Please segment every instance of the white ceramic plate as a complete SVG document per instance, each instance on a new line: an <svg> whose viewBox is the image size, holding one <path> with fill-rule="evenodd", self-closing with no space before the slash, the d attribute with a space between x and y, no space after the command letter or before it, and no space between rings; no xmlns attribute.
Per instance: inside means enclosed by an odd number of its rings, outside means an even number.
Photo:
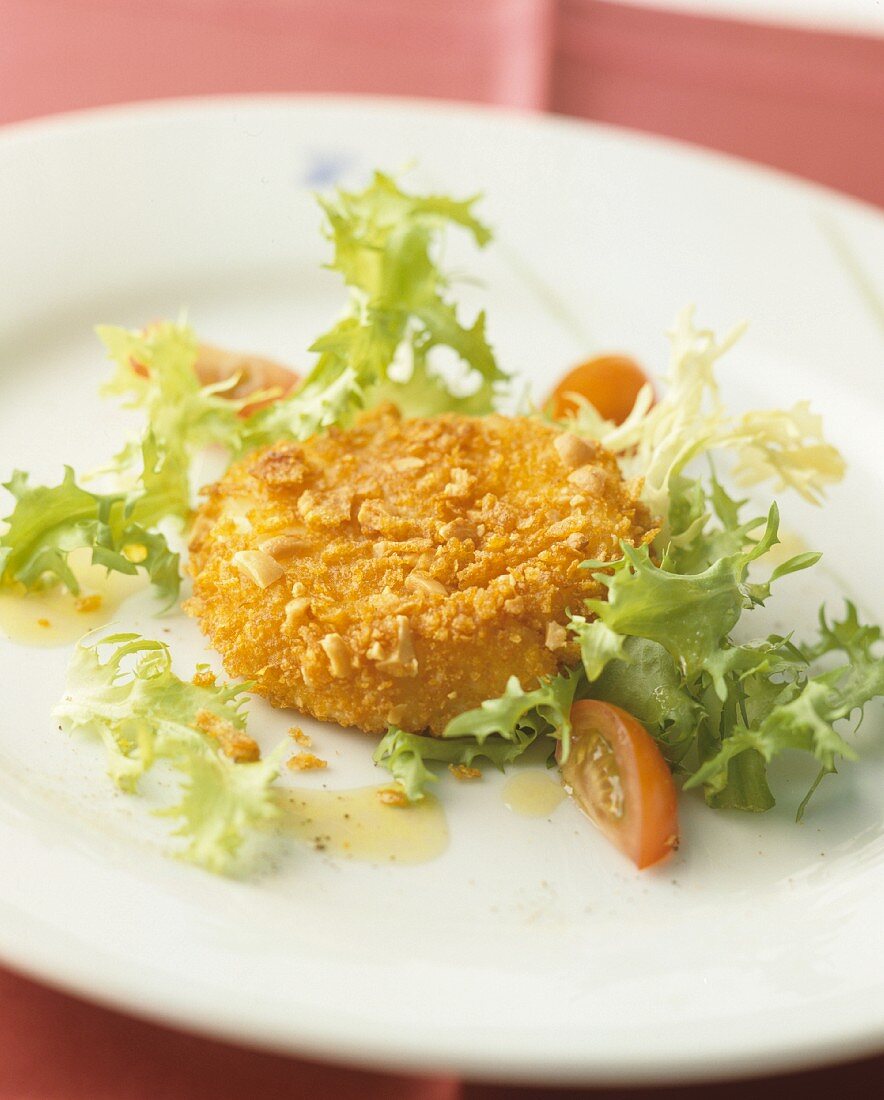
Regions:
<svg viewBox="0 0 884 1100"><path fill-rule="evenodd" d="M884 910L881 715L874 710L859 737L864 759L823 784L802 827L792 821L806 772L789 765L776 771L781 803L763 818L714 813L685 798L683 850L661 872L635 874L566 802L547 819L527 820L506 809L496 774L472 785L441 781L451 843L442 858L414 868L346 862L292 844L278 852L273 871L248 881L225 881L163 857L158 828L143 802L110 791L98 749L60 734L47 715L61 691L67 650L18 648L0 639L0 950L6 963L95 1000L241 1043L363 1064L552 1082L657 1082L801 1067L872 1051L884 1033L881 932ZM811 398L852 466L849 479L819 512L784 498L785 523L825 552L831 573L783 582L774 619L778 627L811 626L819 600L847 589L870 614L880 616L882 320L872 288L884 286L884 222L876 213L832 194L718 157L609 129L463 108L327 99L244 99L160 104L73 116L9 129L0 137L0 472L19 465L53 478L64 461L92 468L118 447L127 425L95 396L107 368L90 327L99 320L135 325L185 308L206 338L303 364L308 340L327 325L343 299L335 278L318 267L327 254L308 187L417 162L411 182L460 193L486 192L482 213L498 230L499 245L478 257L456 242L450 260L487 281L467 299L489 306L491 336L504 364L532 379L539 394L575 359L602 348L625 348L653 368L665 365L664 330L683 303L696 301L701 322L721 329L746 316L753 327L723 367L728 398L744 406ZM315 737L333 766L314 782L346 787L379 781L366 740L325 727ZM196 628L181 616L159 622L138 606L125 609L120 623L171 640L182 673L205 651ZM252 725L272 745L291 720L256 702Z"/></svg>

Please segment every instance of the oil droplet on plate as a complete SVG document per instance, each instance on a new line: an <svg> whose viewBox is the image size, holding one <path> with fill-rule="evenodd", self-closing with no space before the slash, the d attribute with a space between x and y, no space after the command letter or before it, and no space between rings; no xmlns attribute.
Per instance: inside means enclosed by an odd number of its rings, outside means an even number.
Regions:
<svg viewBox="0 0 884 1100"><path fill-rule="evenodd" d="M503 801L510 810L522 816L533 817L547 817L567 795L557 777L559 773L538 769L529 769L516 772L506 782L503 791Z"/></svg>
<svg viewBox="0 0 884 1100"><path fill-rule="evenodd" d="M80 596L74 596L60 584L41 592L0 594L0 630L13 642L24 645L53 647L71 643L89 631L108 622L125 599L146 587L147 579L143 572L132 576L114 572L108 574L105 566L91 565L91 550L78 548L69 555L68 562L81 587Z"/></svg>
<svg viewBox="0 0 884 1100"><path fill-rule="evenodd" d="M353 789L335 790L298 788L281 794L283 832L311 844L318 849L351 859L376 863L417 864L427 862L441 855L447 846L449 837L444 812L437 798L431 795L404 807L385 805L378 796L379 787L371 786Z"/></svg>

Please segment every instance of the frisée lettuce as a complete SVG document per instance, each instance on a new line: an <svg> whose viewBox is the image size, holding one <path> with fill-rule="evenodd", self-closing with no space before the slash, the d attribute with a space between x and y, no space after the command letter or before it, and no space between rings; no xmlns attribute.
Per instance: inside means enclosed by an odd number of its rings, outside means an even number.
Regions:
<svg viewBox="0 0 884 1100"><path fill-rule="evenodd" d="M319 200L326 218L325 231L334 248L329 268L340 274L349 290L349 304L343 316L310 346L319 358L299 390L249 417L245 435L249 448L285 438L302 439L331 424L345 422L355 409L391 400L409 416L454 412L480 415L492 411L495 394L507 377L497 364L485 334L485 314L480 312L469 326L463 323L449 294L450 280L439 265L438 254L445 229L456 226L468 232L481 248L492 238L489 230L472 214L476 199L456 200L440 195L415 195L404 192L391 177L377 171L370 185L359 193L340 190ZM440 371L436 351L442 347L453 353L462 370L452 379Z"/></svg>
<svg viewBox="0 0 884 1100"><path fill-rule="evenodd" d="M142 470L134 489L110 493L92 493L78 484L73 469L67 466L62 481L54 486L30 486L27 473L15 471L5 487L15 499L14 509L5 519L8 528L0 538L0 587L33 591L59 582L75 595L80 591L79 583L67 560L73 550L89 548L93 563L130 576L140 568L147 573L158 594L170 605L177 599L179 588L179 559L155 524L171 515L182 519L187 515L184 497L187 475L186 467L158 448L155 438L149 434L140 448Z"/></svg>
<svg viewBox="0 0 884 1100"><path fill-rule="evenodd" d="M614 633L624 640L618 652L608 644L601 658L587 665L587 695L624 707L641 720L662 746L665 755L687 775L686 787L703 786L710 804L760 812L775 804L766 780L766 763L787 748L812 753L824 772L835 771L835 756L856 757L833 724L860 709L884 687L884 661L872 653L881 632L860 625L850 603L844 621L829 627L821 610L821 638L805 644L773 634L737 644L732 633L743 613L763 604L775 579L816 564L816 555L800 554L777 566L763 583L747 579L748 562L763 556L778 541L774 508L757 542L747 532L759 523L736 525L747 545L697 574L677 572L670 558L655 566L646 552L624 546L624 558L594 575L607 587L608 600L587 602L595 620L572 619L571 628L580 640L582 654L600 652L593 636ZM840 649L848 656L849 664L814 676L811 671L814 660ZM738 521L739 505L730 514ZM661 687L666 705L659 706Z"/></svg>
<svg viewBox="0 0 884 1100"><path fill-rule="evenodd" d="M184 323L161 321L136 331L103 324L96 330L116 368L102 392L145 414L147 425L142 440L130 440L101 472L128 486L141 463L136 487L105 494L88 492L69 468L60 486L29 486L27 475L17 471L6 486L17 500L0 543L0 585L22 585L29 590L58 580L76 594L79 584L66 562L71 549L90 547L95 562L128 574L144 567L160 593L172 603L178 592L178 559L156 526L164 519L189 517L195 488L191 473L194 459L209 446L223 446L232 458L281 439L302 439L347 420L353 410L388 399L410 414L455 411L483 414L491 410L496 388L506 381L486 340L484 313L464 326L448 293L449 281L436 260L445 227L462 227L483 247L491 233L471 212L476 199L459 201L443 196L406 194L390 177L378 172L367 189L319 198L335 253L329 266L341 274L351 294L346 314L311 346L319 359L297 392L262 405L262 400L280 396L271 389L238 400L229 395L237 376L204 386L196 373L199 345L194 331ZM455 354L463 369L453 381L437 369L434 352L443 346Z"/></svg>
<svg viewBox="0 0 884 1100"><path fill-rule="evenodd" d="M102 388L102 395L123 398L124 407L143 411L147 420L147 430L186 472L193 459L209 445L222 445L235 454L242 448L244 431L241 413L248 405L274 394L260 392L245 399L235 399L228 394L238 381L237 375L219 382L205 385L200 382L196 369L199 347L196 335L187 324L163 321L139 330L129 330L116 326L100 325L96 331L115 366L114 374ZM131 440L114 458L110 470L125 471L136 461L141 444ZM186 512L190 505L191 488L184 478L182 482L183 499L178 502L178 508Z"/></svg>
<svg viewBox="0 0 884 1100"><path fill-rule="evenodd" d="M234 869L238 853L252 830L274 819L278 812L272 785L278 774L283 746L262 760L237 762L226 753L218 739L203 731L219 729L234 736L246 730L244 707L248 685L215 685L202 666L203 682L187 683L173 674L169 649L164 643L127 633L80 641L70 662L66 696L52 712L69 730L95 734L107 749L109 774L120 789L136 795L141 777L161 759L181 773L180 800L156 813L177 823L174 835L186 841L179 854L211 871L225 873ZM104 661L100 650L111 647Z"/></svg>
<svg viewBox="0 0 884 1100"><path fill-rule="evenodd" d="M516 677L511 677L502 696L482 703L480 707L457 716L448 723L440 738L407 733L392 726L380 743L373 757L376 763L385 766L402 786L408 798L414 800L423 798L427 783L436 781L436 776L426 765L427 761L469 765L483 758L502 770L525 752L539 737L554 735L567 741L570 730L570 709L583 679L581 671L573 670L544 680L532 691L524 691Z"/></svg>
<svg viewBox="0 0 884 1100"><path fill-rule="evenodd" d="M715 364L739 339L746 326L738 326L720 341L713 332L695 327L692 306L679 313L669 334L670 362L665 393L656 404L650 384L641 391L628 418L620 426L604 420L585 399L575 415L562 422L570 431L596 439L617 455L625 475L642 478L642 495L652 512L664 521L664 537L691 541L694 525L702 524L706 515L691 515L692 524L685 524L678 506L691 489L692 482L685 470L694 459L712 452L728 453L736 459L731 474L737 485L748 486L773 481L775 493L790 488L811 503L821 503L827 487L843 478L845 463L837 450L823 439L821 418L811 412L807 402L799 402L790 409L759 410L734 417L724 408L714 370ZM670 529L674 520L682 520L677 530Z"/></svg>
<svg viewBox="0 0 884 1100"><path fill-rule="evenodd" d="M350 297L341 319L309 346L317 357L314 367L297 390L281 398L270 391L236 401L227 395L237 379L202 386L194 370L198 349L196 334L186 325L163 322L135 332L103 325L97 330L117 368L104 393L128 397L128 407L144 411L150 431L171 451L184 459L210 444L223 444L233 457L284 439L303 440L335 424L345 424L356 410L388 400L398 405L407 416L452 412L480 415L492 411L495 396L509 378L498 365L486 336L484 312L465 325L450 294L450 280L438 262L445 231L453 226L465 230L481 248L492 238L489 230L472 214L476 199L456 200L445 196L406 194L391 177L377 171L370 185L359 192L338 191L318 198L334 253L328 267L342 276ZM130 443L115 459L115 468L126 469L138 445ZM442 370L438 350L445 349L458 366ZM280 398L254 409L262 397Z"/></svg>

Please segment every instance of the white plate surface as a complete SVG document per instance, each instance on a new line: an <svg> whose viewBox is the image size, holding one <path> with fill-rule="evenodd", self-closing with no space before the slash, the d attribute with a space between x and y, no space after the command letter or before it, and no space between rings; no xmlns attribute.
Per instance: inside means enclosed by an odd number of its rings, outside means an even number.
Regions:
<svg viewBox="0 0 884 1100"><path fill-rule="evenodd" d="M146 805L110 791L98 749L60 734L47 715L61 692L67 651L20 648L0 639L0 952L7 964L106 1004L246 1044L363 1064L539 1081L595 1083L682 1080L807 1066L876 1050L884 1034L881 931L884 915L881 712L874 709L858 737L864 758L824 784L802 827L792 820L807 771L789 764L777 772L781 803L763 818L714 813L686 797L682 851L661 872L635 874L566 803L546 821L516 817L504 805L497 775L472 785L440 781L451 841L443 857L415 868L343 862L292 844L275 853L273 871L245 881L220 880L164 857ZM827 554L828 574L784 581L772 620L781 628L811 627L819 600L847 589L869 614L880 616L882 321L872 290L884 286L884 219L858 204L741 163L609 129L460 108L361 101L295 98L182 102L90 113L9 129L0 136L0 474L22 465L42 478L57 477L62 461L93 468L119 445L127 423L95 396L107 368L90 327L98 320L134 325L182 310L207 339L305 364L307 343L326 327L343 300L335 278L318 268L327 255L308 188L414 162L410 183L464 194L484 190L483 215L497 228L499 244L480 256L453 242L450 262L487 283L464 291L471 305L488 304L491 337L505 366L531 377L539 395L573 360L604 347L629 350L655 370L665 365L664 330L683 303L696 301L701 322L721 329L747 316L751 331L722 367L727 397L744 406L812 399L850 463L850 477L821 511L784 499L785 524ZM346 787L379 781L366 739L316 726L316 742L333 766L317 782ZM170 640L182 674L206 651L193 623L129 607L121 623ZM255 702L252 726L272 745L291 719Z"/></svg>

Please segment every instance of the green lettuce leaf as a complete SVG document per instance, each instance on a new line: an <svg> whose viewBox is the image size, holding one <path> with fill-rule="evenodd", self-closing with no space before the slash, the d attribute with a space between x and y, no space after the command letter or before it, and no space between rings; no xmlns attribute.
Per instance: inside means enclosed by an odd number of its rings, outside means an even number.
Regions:
<svg viewBox="0 0 884 1100"><path fill-rule="evenodd" d="M447 227L465 229L481 248L491 239L488 229L472 214L475 198L459 201L444 196L407 194L387 175L376 173L371 184L361 192L340 191L319 199L334 252L329 268L340 273L350 293L346 314L310 346L319 358L299 389L242 417L242 411L272 392L235 400L227 396L237 379L202 386L195 370L199 348L194 331L184 324L161 322L136 331L101 325L97 331L117 369L102 392L124 398L126 406L144 411L148 428L163 449L187 471L195 455L210 445L223 445L234 457L283 439L303 440L335 424L346 424L357 410L384 401L393 401L408 415L429 415L446 411L480 415L492 410L494 396L506 379L496 362L486 336L484 313L465 325L449 293L450 284L437 259ZM108 469L124 473L134 465L140 445L129 442ZM446 349L460 367L442 371L437 350ZM184 479L181 502L189 505L193 488Z"/></svg>
<svg viewBox="0 0 884 1100"><path fill-rule="evenodd" d="M168 761L182 776L180 801L158 813L179 822L174 834L187 840L182 856L213 872L226 873L234 868L239 851L252 830L276 817L278 810L272 785L279 772L281 747L265 759L250 763L235 763L222 752L217 742L199 730L200 712L208 712L235 731L245 731L246 721L244 706L248 685L199 685L182 681L172 671L168 645L132 634L117 634L97 640L85 640L77 646L68 672L67 693L52 713L71 731L84 731L99 736L108 752L109 775L124 792L137 793L139 779L159 760ZM107 659L101 660L101 648L112 647Z"/></svg>
<svg viewBox="0 0 884 1100"><path fill-rule="evenodd" d="M148 436L141 449L143 468L138 484L131 491L105 494L92 493L78 485L74 471L66 466L62 482L54 486L29 486L27 473L16 471L5 487L16 498L13 510L5 519L8 528L0 538L0 586L21 587L29 591L59 582L78 595L80 586L67 561L71 551L88 547L92 552L92 562L129 576L143 568L158 593L170 606L177 598L180 583L177 553L172 553L163 534L151 528L159 519L169 515L183 517L180 489L184 471L174 459L158 450L153 436Z"/></svg>
<svg viewBox="0 0 884 1100"><path fill-rule="evenodd" d="M580 646L582 666L588 681L592 683L598 680L609 663L616 660L626 661L626 636L618 633L612 629L601 619L587 620L585 616L572 615L568 627L577 637Z"/></svg>
<svg viewBox="0 0 884 1100"><path fill-rule="evenodd" d="M480 739L467 736L448 739L408 733L392 726L379 744L373 756L375 763L386 768L401 786L409 800L416 801L424 797L428 784L439 779L427 765L427 761L470 766L477 760L486 760L501 770L524 753L537 738L537 733L527 727L514 729L511 739L493 736Z"/></svg>
<svg viewBox="0 0 884 1100"><path fill-rule="evenodd" d="M274 402L252 414L244 424L239 442L240 450L247 451L286 439L304 440L334 425L347 425L353 413L369 404L364 379L355 368L334 363L322 370L314 369L299 389L292 394Z"/></svg>
<svg viewBox="0 0 884 1100"><path fill-rule="evenodd" d="M201 385L197 374L198 340L191 327L164 321L139 331L101 325L97 330L117 368L102 392L127 398L125 407L139 409L145 414L149 434L159 440L164 451L174 456L187 476L195 457L211 446L222 446L233 458L259 446L285 439L304 439L332 425L345 421L353 410L365 404L365 396L355 370L345 365L340 371L314 372L294 396L276 401L243 418L242 411L274 391L260 391L236 400L227 393L236 383L236 376L214 384ZM115 458L108 469L120 472L130 468L140 445L131 441ZM180 484L180 500L173 502L177 510L189 506L194 490L186 475Z"/></svg>
<svg viewBox="0 0 884 1100"><path fill-rule="evenodd" d="M225 395L238 382L236 377L209 385L201 385L195 369L198 355L198 343L194 331L186 324L163 321L141 330L128 330L117 326L101 325L96 330L115 366L115 373L102 389L103 395L124 397L124 407L141 410L145 414L148 432L152 434L164 451L174 456L186 473L194 456L208 446L219 444L236 454L242 447L244 422L239 414L243 408L261 398L261 392L239 400ZM129 443L115 458L111 469L127 470L137 458L140 443ZM177 508L190 506L189 489L185 478L182 488L187 497Z"/></svg>
<svg viewBox="0 0 884 1100"><path fill-rule="evenodd" d="M820 777L834 771L837 756L854 761L856 753L835 728L835 724L861 710L869 700L884 693L884 658L875 656L873 650L881 636L880 628L861 624L854 606L848 602L845 618L830 625L822 613L819 640L808 648L807 657L812 659L840 651L848 657L847 662L814 676L799 675L780 683L777 695L759 716L756 699L756 720L750 723L748 710L743 722L737 722L729 736L722 739L719 750L703 763L685 786L705 785L710 792L717 793L727 786L729 768L747 752L766 762L790 748L812 754L821 764ZM752 669L747 676L758 676L758 671ZM806 798L798 813L803 813L807 803ZM817 788L819 778L807 796Z"/></svg>
<svg viewBox="0 0 884 1100"><path fill-rule="evenodd" d="M678 765L693 748L706 712L689 691L683 677L671 655L657 642L639 637L621 638L620 652L606 661L602 670L592 679L587 691L591 697L620 706L639 720L658 742L670 765ZM585 633L598 625L597 621L586 626L577 624L578 633Z"/></svg>
<svg viewBox="0 0 884 1100"><path fill-rule="evenodd" d="M416 735L392 727L379 745L374 757L375 762L386 767L402 785L407 796L413 800L421 798L428 783L436 780L436 776L426 765L427 760L470 766L475 760L484 758L502 769L525 752L538 738L548 736L561 740L565 757L569 746L571 706L584 681L581 670L568 670L560 675L545 679L536 689L524 691L516 677L510 678L502 695L456 717L448 724L440 737Z"/></svg>
<svg viewBox="0 0 884 1100"><path fill-rule="evenodd" d="M478 414L491 412L496 391L507 377L497 365L485 333L485 317L481 313L467 326L448 296L450 283L436 259L445 230L454 225L467 231L481 248L490 240L490 232L472 213L476 198L459 201L442 196L406 194L390 177L378 172L369 186L360 192L339 191L319 200L326 218L326 232L335 250L329 267L339 273L350 291L350 302L344 317L310 346L319 358L300 389L249 418L243 434L246 449L283 438L302 439L331 424L345 422L355 410L382 401L395 401L407 415L429 415L445 411ZM455 354L462 370L451 379L440 370L434 352L442 347Z"/></svg>
<svg viewBox="0 0 884 1100"><path fill-rule="evenodd" d="M497 736L512 741L525 731L538 735L551 735L562 742L562 759L567 760L571 729L570 712L572 704L584 682L583 669L573 670L568 669L556 676L544 678L536 689L524 690L515 676L509 678L504 693L499 697L483 701L479 707L458 715L448 723L442 735L443 739L469 737L484 745L489 738Z"/></svg>
<svg viewBox="0 0 884 1100"><path fill-rule="evenodd" d="M760 521L745 525L744 547L712 563L699 574L684 574L670 570L671 559L655 565L647 546L636 548L627 543L622 544L624 558L612 563L588 562L583 565L594 570L604 565L606 572L593 572L594 578L607 587L607 599L587 600L586 607L615 635L641 637L658 643L668 652L688 679L694 676L720 651L723 641L735 627L744 610L763 603L769 595L771 582L787 573L810 566L817 558L794 558L775 569L766 583L750 583L747 579L749 565L777 543L778 509L772 504L763 533L757 541L747 537ZM580 644L586 647L585 632Z"/></svg>

